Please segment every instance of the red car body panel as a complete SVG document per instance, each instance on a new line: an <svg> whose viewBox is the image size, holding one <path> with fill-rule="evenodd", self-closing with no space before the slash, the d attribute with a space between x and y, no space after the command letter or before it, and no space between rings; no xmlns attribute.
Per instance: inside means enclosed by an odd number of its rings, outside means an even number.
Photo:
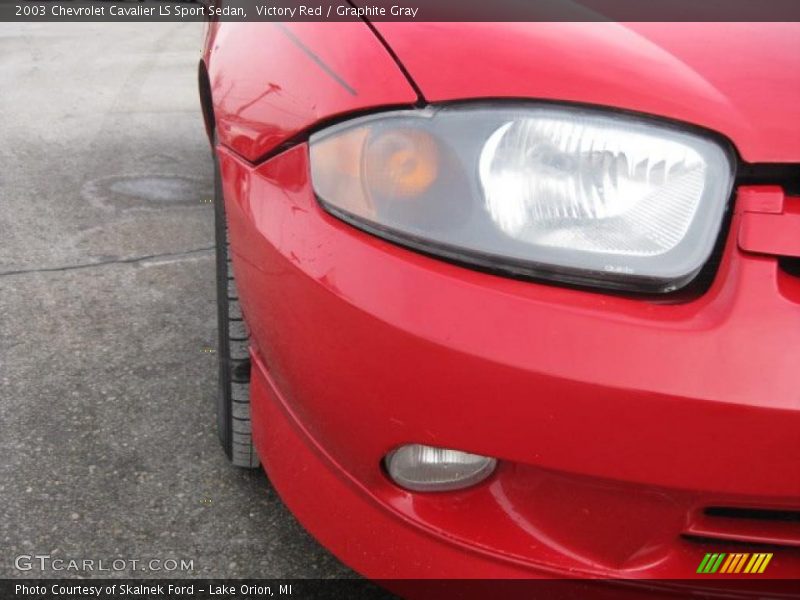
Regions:
<svg viewBox="0 0 800 600"><path fill-rule="evenodd" d="M658 115L702 126L722 134L734 142L745 162L800 162L800 56L797 23L431 23L380 22L375 25L413 77L429 103L470 98L533 98L594 104Z"/></svg>
<svg viewBox="0 0 800 600"><path fill-rule="evenodd" d="M307 25L317 33L315 56L350 72L349 84L368 91L363 99L331 91L327 72L298 73L285 65L248 64L249 83L221 101L217 92L233 88L245 71L212 28L206 55L220 134L217 147L241 305L251 329L253 438L273 483L303 524L348 564L370 577L540 577L691 578L705 552L774 551L768 576L791 578L800 570L800 528L797 523L707 515L707 507L800 511L800 370L800 279L778 263L800 203L776 186L739 186L719 268L708 290L694 296L658 298L628 297L493 276L423 256L354 229L321 209L311 189L307 145L297 135L322 120L351 111L415 102L413 90L376 38L364 42L367 54L390 59L389 73L349 64L335 25ZM750 74L719 58L704 58L692 35L685 35L684 55L678 51L679 28L668 24L620 28L621 32L646 31L672 59L652 48L638 61L651 60L651 77L634 65L642 40L615 42L586 24L566 37L561 25L416 25L381 23L378 27L430 101L511 96L603 104L696 123L729 137L746 161L800 161L797 119L778 130L779 117L797 115L800 88L786 84L797 76L777 69L799 60L797 51ZM499 458L499 467L489 480L465 491L428 494L407 492L390 483L380 464L386 453L405 442L451 447ZM753 53L765 60L761 44L787 47L787 30L777 24L772 35L745 36ZM709 49L729 49L716 25L706 25ZM256 98L257 82L277 82L285 92ZM481 49L469 55L470 69L459 69L465 41ZM245 125L232 106L250 102ZM275 154L256 166L250 161L272 150ZM305 50L291 60L309 60Z"/></svg>
<svg viewBox="0 0 800 600"><path fill-rule="evenodd" d="M414 104L417 95L385 48L363 22L343 22L332 28L322 23L228 23L210 28L204 60L208 66L219 142L251 161L256 161L296 134L340 114L389 105Z"/></svg>

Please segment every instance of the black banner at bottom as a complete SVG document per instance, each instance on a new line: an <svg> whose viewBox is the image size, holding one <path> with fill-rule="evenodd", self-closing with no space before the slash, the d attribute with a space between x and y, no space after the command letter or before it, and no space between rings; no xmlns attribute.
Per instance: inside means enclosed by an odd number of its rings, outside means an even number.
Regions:
<svg viewBox="0 0 800 600"><path fill-rule="evenodd" d="M111 600L115 599L138 600L263 600L277 598L287 599L386 599L391 598L475 600L489 598L507 599L600 600L668 598L718 599L725 598L800 599L800 586L797 580L714 578L707 580L470 580L387 580L373 581L358 579L267 579L261 580L157 579L0 579L0 597L4 600Z"/></svg>

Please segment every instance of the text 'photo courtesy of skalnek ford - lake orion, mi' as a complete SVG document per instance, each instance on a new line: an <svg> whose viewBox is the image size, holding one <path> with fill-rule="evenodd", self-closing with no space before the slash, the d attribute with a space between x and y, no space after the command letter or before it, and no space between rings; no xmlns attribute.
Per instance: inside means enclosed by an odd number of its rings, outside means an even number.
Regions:
<svg viewBox="0 0 800 600"><path fill-rule="evenodd" d="M576 600L677 599L800 599L800 3L789 1L475 0L1 1L0 13L0 596L3 600L352 598Z"/></svg>

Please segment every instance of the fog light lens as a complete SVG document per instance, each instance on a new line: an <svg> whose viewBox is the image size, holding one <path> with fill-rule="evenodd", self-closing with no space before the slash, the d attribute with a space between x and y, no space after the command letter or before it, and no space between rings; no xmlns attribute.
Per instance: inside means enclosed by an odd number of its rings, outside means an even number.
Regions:
<svg viewBox="0 0 800 600"><path fill-rule="evenodd" d="M497 461L492 458L455 450L416 444L411 444L399 448L387 455L385 462L388 473L394 482L407 489L417 491L445 491L465 488L476 484L487 478L495 469Z"/></svg>

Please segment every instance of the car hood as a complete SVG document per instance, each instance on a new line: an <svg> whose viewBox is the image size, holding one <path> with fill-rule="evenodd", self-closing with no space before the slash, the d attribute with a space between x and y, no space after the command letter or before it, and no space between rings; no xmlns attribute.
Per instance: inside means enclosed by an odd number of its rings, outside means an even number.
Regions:
<svg viewBox="0 0 800 600"><path fill-rule="evenodd" d="M382 22L373 23L429 103L474 98L519 98L570 101L626 109L679 120L719 132L731 140L744 160L751 163L800 162L800 25L792 23L417 23Z"/></svg>

